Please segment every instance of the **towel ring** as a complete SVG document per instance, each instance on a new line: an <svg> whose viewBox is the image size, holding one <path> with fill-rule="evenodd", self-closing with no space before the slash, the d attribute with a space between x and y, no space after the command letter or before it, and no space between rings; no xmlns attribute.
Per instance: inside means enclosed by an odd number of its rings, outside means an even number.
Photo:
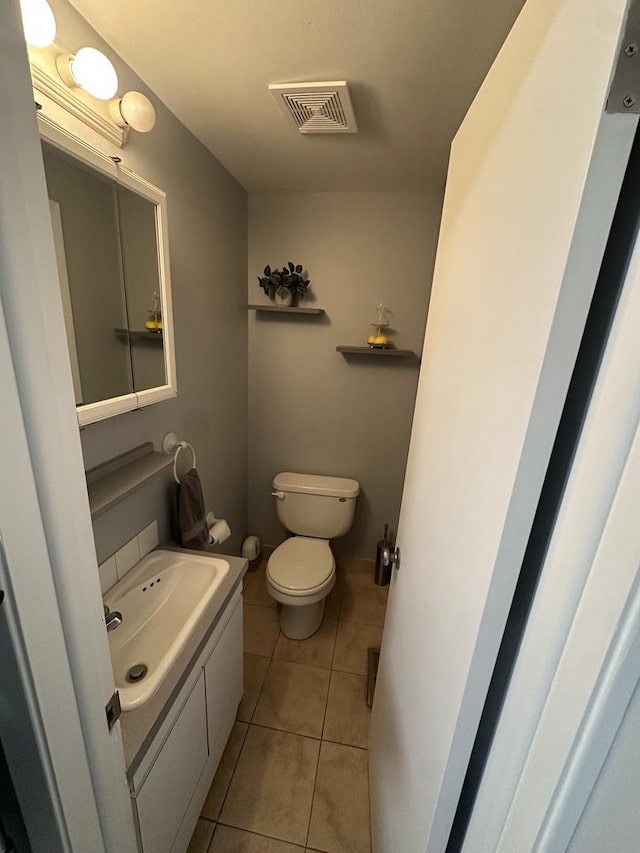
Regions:
<svg viewBox="0 0 640 853"><path fill-rule="evenodd" d="M163 438L162 445L163 451L168 454L174 453L173 466L173 472L174 480L178 485L181 481L177 472L177 461L181 451L184 449L190 449L192 456L192 468L196 468L196 455L193 447L187 441L178 440L175 433L167 433Z"/></svg>
<svg viewBox="0 0 640 853"><path fill-rule="evenodd" d="M180 484L181 481L177 472L177 461L181 451L188 448L191 452L192 456L192 463L191 468L196 468L196 455L192 446L187 442L183 441L179 441L175 451L173 465L173 473L176 483Z"/></svg>

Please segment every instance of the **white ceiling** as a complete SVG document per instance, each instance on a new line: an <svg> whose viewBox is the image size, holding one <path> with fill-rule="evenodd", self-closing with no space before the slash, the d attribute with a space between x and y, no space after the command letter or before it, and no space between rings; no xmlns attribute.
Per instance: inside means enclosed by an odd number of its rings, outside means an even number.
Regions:
<svg viewBox="0 0 640 853"><path fill-rule="evenodd" d="M180 0L72 0L75 7L248 191L273 190L308 191L440 188L443 184L450 140L525 0ZM288 123L266 88L270 82L348 79L359 128L358 135L301 135Z"/></svg>

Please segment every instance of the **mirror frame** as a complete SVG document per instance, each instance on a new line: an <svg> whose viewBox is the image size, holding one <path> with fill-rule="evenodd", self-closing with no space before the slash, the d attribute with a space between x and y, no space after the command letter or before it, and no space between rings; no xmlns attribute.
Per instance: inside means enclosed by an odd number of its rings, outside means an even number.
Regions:
<svg viewBox="0 0 640 853"><path fill-rule="evenodd" d="M177 396L176 366L169 258L169 242L167 218L167 194L127 168L119 160L119 154L111 157L98 151L39 112L38 125L40 135L43 140L95 169L121 185L152 202L155 206L156 233L158 252L158 267L163 325L163 349L166 383L160 386L115 397L76 407L79 425L83 426L103 420L125 412L132 411Z"/></svg>

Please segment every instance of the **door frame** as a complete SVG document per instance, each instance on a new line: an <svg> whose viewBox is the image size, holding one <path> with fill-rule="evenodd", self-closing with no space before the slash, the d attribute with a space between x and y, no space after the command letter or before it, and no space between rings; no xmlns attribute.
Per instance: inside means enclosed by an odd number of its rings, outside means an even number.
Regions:
<svg viewBox="0 0 640 853"><path fill-rule="evenodd" d="M640 600L638 558L640 551L637 516L640 491L640 344L636 333L640 322L640 237L636 235L635 246L536 593L462 849L482 853L512 850L515 839L527 849L565 850L589 798L640 677L638 638L640 634ZM575 673L579 673L579 684L571 683Z"/></svg>
<svg viewBox="0 0 640 853"><path fill-rule="evenodd" d="M104 850L77 705L47 549L6 330L3 306L0 300L0 410L3 416L0 443L4 482L13 486L0 490L0 588L4 596L0 608L0 675L3 696L0 705L0 737L31 846L38 851Z"/></svg>
<svg viewBox="0 0 640 853"><path fill-rule="evenodd" d="M95 807L104 842L79 845L73 849L135 851L135 831L127 783L120 725L109 731L104 710L114 688L103 614L100 587L61 302L47 193L28 62L17 2L0 0L1 37L0 64L0 111L3 116L3 156L0 160L0 222L2 226L0 293L9 346L42 527L46 541L47 560L36 560L30 570L45 584L53 582L57 604L53 610L64 637L65 653L56 648L69 669L89 776L83 789L88 811ZM21 624L38 616L36 597L15 600L17 621ZM24 566L8 554L7 579L10 587L19 587ZM47 644L25 649L43 666L50 658ZM73 812L73 802L60 790L61 802ZM46 736L57 739L57 730L47 724ZM39 702L48 702L47 692L37 695ZM6 549L10 531L4 531Z"/></svg>

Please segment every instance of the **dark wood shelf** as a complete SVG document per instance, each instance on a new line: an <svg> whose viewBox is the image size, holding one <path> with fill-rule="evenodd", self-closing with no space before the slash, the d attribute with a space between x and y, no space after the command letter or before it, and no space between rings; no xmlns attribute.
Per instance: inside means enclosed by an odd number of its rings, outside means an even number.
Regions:
<svg viewBox="0 0 640 853"><path fill-rule="evenodd" d="M86 477L91 515L94 519L135 491L173 464L173 456L154 450L152 443L147 442L86 472Z"/></svg>
<svg viewBox="0 0 640 853"><path fill-rule="evenodd" d="M368 346L349 346L341 345L336 347L336 351L346 355L358 355L378 357L410 358L419 362L419 357L413 350L390 348L372 348Z"/></svg>
<svg viewBox="0 0 640 853"><path fill-rule="evenodd" d="M122 328L116 328L115 332L118 337L125 338L129 338L133 340L141 340L157 342L163 342L163 335L162 330L157 331L143 330L130 330Z"/></svg>
<svg viewBox="0 0 640 853"><path fill-rule="evenodd" d="M287 307L282 307L274 305L248 304L249 310L254 310L258 312L283 313L310 315L324 315L325 311L321 308Z"/></svg>

